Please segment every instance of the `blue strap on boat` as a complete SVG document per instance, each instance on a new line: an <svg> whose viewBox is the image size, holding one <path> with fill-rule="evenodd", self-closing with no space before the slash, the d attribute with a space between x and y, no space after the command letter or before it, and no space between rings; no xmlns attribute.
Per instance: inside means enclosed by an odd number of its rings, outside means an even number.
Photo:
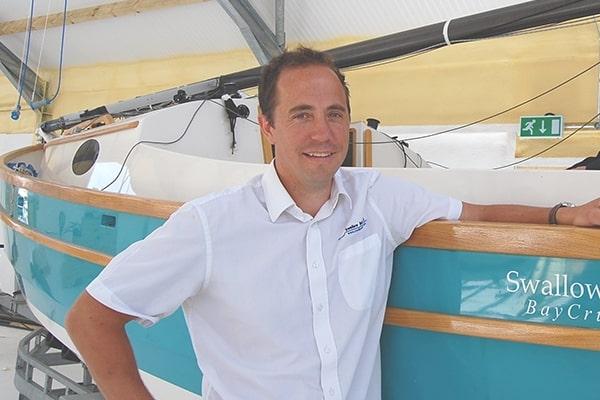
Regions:
<svg viewBox="0 0 600 400"><path fill-rule="evenodd" d="M23 162L10 162L6 165L13 170L24 175L35 177L37 177L38 173L32 164L27 163Z"/></svg>

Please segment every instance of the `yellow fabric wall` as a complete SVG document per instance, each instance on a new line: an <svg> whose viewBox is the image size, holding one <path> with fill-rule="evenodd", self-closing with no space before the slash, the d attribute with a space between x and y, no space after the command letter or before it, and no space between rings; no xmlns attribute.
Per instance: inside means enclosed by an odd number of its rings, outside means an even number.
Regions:
<svg viewBox="0 0 600 400"><path fill-rule="evenodd" d="M41 114L32 111L26 106L26 102L22 100L21 104L22 106L21 114L19 119L15 121L10 118L11 111L14 109L18 96L18 92L5 76L0 74L0 134L5 133L32 133L41 120Z"/></svg>
<svg viewBox="0 0 600 400"><path fill-rule="evenodd" d="M469 122L495 113L536 95L595 63L599 58L599 33L594 24L513 37L452 45L423 55L375 67L347 71L352 95L353 121L376 116L384 125L458 124ZM63 72L63 81L60 96L48 109L44 119L51 119L69 113L244 69L256 66L256 61L250 51L241 50L233 52L127 63L103 64L67 68ZM598 80L598 67L567 86L533 103L489 121L493 123L517 123L520 115L550 112L564 115L567 123L586 121L597 112ZM5 78L0 78L0 132L15 132L32 131L38 122L33 112L24 112L19 122L11 121L9 115L16 100L16 91ZM42 71L41 76L49 81L48 93L54 93L58 71ZM311 44L320 49L335 47L359 39L345 38L332 42Z"/></svg>
<svg viewBox="0 0 600 400"><path fill-rule="evenodd" d="M593 64L599 60L599 33L594 25L512 37L452 45L426 54L375 68L359 70L349 73L353 97L352 104L355 110L354 119L362 119L368 116L376 116L386 125L405 125L460 124L470 122L496 113L537 95ZM558 90L534 102L489 121L489 123L518 123L518 116L551 112L564 115L567 122L585 122L597 112L598 80L598 67Z"/></svg>

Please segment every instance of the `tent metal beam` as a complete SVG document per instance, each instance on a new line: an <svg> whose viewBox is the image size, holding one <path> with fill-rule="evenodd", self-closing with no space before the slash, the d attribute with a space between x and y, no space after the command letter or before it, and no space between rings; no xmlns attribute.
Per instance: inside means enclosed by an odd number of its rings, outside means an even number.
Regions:
<svg viewBox="0 0 600 400"><path fill-rule="evenodd" d="M285 37L283 33L283 0L277 0L276 19L276 24L278 35L274 34L264 21L249 2L248 0L217 0L221 6L233 20L239 29L250 48L261 65L268 63L270 59L282 53L284 45Z"/></svg>
<svg viewBox="0 0 600 400"><path fill-rule="evenodd" d="M3 44L0 41L0 70L7 78L15 88L18 93L20 89L19 85L20 75L26 74L22 86L22 97L30 104L42 100L44 97L44 93L46 85L44 81L39 78L28 66L24 65L22 66L22 61ZM24 69L21 71L21 67Z"/></svg>

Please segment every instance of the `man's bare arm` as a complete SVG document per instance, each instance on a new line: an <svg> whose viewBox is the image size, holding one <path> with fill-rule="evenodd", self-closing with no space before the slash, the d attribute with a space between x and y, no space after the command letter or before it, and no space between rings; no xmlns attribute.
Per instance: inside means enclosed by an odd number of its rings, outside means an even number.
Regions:
<svg viewBox="0 0 600 400"><path fill-rule="evenodd" d="M153 399L144 385L139 374L131 346L123 326L134 317L115 311L105 306L84 291L67 315L66 324L67 331L83 358L106 400L140 400Z"/></svg>
<svg viewBox="0 0 600 400"><path fill-rule="evenodd" d="M463 210L459 219L465 221L511 222L520 223L528 223L547 224L549 220L549 215L551 208L511 205L479 205L463 202ZM559 208L556 214L557 223L561 225L571 225L592 227L596 227L600 226L600 199L596 199L583 205L571 208L567 207Z"/></svg>

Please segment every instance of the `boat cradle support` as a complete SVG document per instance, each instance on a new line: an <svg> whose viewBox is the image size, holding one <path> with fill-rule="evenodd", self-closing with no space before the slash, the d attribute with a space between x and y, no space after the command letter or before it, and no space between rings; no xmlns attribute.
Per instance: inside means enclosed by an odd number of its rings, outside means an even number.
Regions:
<svg viewBox="0 0 600 400"><path fill-rule="evenodd" d="M19 342L17 355L16 370L14 382L19 394L19 400L104 400L95 384L93 384L91 376L86 366L81 361L65 357L60 349L56 349L55 340L49 332L42 328L27 335ZM69 366L69 375L74 375L73 368L77 368L77 364L81 369L82 382L77 382L60 372L57 367Z"/></svg>

